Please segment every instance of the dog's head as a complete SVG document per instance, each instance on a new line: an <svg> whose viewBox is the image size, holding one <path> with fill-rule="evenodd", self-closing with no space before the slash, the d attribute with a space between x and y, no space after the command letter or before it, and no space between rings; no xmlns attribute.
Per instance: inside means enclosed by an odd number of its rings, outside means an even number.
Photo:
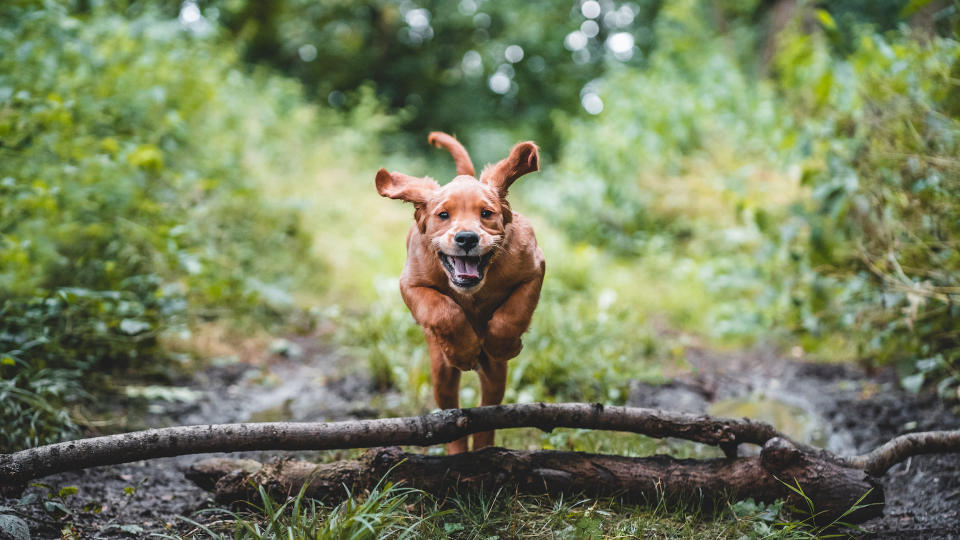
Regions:
<svg viewBox="0 0 960 540"><path fill-rule="evenodd" d="M512 213L506 198L509 188L516 179L539 168L539 155L537 146L531 142L517 143L507 158L485 168L478 180L467 152L453 137L442 133L431 133L428 140L434 145L446 148L453 156L456 163L458 176L442 187L430 178L419 178L380 169L376 177L376 187L381 196L413 203L415 207L415 220L421 234L427 238L433 251L453 287L463 291L475 291L483 284L486 270L500 251L507 226L512 221Z"/></svg>

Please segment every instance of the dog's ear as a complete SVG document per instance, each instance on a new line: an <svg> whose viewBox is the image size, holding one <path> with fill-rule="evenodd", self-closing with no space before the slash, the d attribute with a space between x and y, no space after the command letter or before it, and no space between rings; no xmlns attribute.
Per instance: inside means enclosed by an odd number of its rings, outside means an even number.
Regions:
<svg viewBox="0 0 960 540"><path fill-rule="evenodd" d="M539 149L532 141L517 143L511 151L509 156L496 164L486 166L481 175L481 181L497 189L501 197L505 197L509 188L515 180L526 174L539 170Z"/></svg>
<svg viewBox="0 0 960 540"><path fill-rule="evenodd" d="M435 147L446 149L454 159L457 175L476 176L474 167L468 153L461 143L457 141L455 137L443 132L431 132L428 136L428 142Z"/></svg>
<svg viewBox="0 0 960 540"><path fill-rule="evenodd" d="M433 179L415 177L395 172L391 173L382 168L377 173L375 182L378 193L384 197L401 200L412 203L418 206L425 204L435 190L439 189L439 185Z"/></svg>
<svg viewBox="0 0 960 540"><path fill-rule="evenodd" d="M415 211L414 218L421 233L426 231L426 203L435 190L441 187L431 178L419 178L395 172L391 173L382 168L377 173L375 182L378 193L384 197L406 201L415 204Z"/></svg>

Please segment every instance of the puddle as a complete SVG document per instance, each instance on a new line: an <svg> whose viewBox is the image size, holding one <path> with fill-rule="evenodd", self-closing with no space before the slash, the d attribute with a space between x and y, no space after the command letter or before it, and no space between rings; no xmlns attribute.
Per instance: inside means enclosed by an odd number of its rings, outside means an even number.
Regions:
<svg viewBox="0 0 960 540"><path fill-rule="evenodd" d="M826 421L818 415L799 406L766 396L756 395L719 400L710 404L707 409L708 414L717 416L735 418L744 417L768 423L797 441L823 448L828 442Z"/></svg>

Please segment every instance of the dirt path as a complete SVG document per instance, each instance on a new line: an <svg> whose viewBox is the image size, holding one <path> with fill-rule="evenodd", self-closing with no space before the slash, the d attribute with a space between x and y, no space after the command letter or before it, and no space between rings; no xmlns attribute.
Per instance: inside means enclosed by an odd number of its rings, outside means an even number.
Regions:
<svg viewBox="0 0 960 540"><path fill-rule="evenodd" d="M124 400L117 408L119 414L138 417L131 427L141 428L162 426L273 420L324 421L368 417L379 413L371 408L370 384L360 376L343 372L344 359L309 337L275 342L273 353L265 352L260 366L238 363L209 367L190 380L180 381L188 391L166 392L160 387L140 389L150 400ZM65 487L77 487L77 493L62 500L53 498L72 513L66 517L61 509L45 509L44 504L52 490L42 487L29 487L25 495L36 499L26 506L7 499L0 506L15 507L16 514L28 523L33 538L60 538L71 533L77 538L140 538L154 533L187 532L192 528L177 516L192 516L199 508L214 507L211 497L184 477L183 470L195 461L210 455L168 458L59 474L40 480L56 492ZM230 455L267 461L274 455L265 453L235 453Z"/></svg>
<svg viewBox="0 0 960 540"><path fill-rule="evenodd" d="M804 363L786 359L767 348L725 354L692 347L686 355L696 370L661 386L633 383L629 404L735 416L748 415L770 421L792 435L845 454L867 451L898 434L915 430L960 428L960 419L932 395L904 395L891 377L868 377L853 367ZM221 422L288 420L332 420L375 416L397 396L372 396L368 379L341 370L347 360L318 345L316 339L298 338L281 343L259 368L237 363L209 368L187 382L187 397L148 400L141 423L151 426ZM152 533L187 532L190 526L176 516L189 516L199 509L213 506L208 494L185 479L182 468L205 456L187 456L60 474L42 480L55 490L74 485L79 491L63 502L72 515L65 519L57 508L43 509L48 489L36 486L27 491L37 499L30 504L17 506L18 515L29 524L34 538L61 538L66 523L72 524L78 538L144 537ZM895 467L883 479L887 501L884 517L863 525L867 536L931 538L960 537L960 459L950 455L917 457ZM247 456L264 462L273 454L252 453ZM0 502L0 506L13 506L14 501Z"/></svg>

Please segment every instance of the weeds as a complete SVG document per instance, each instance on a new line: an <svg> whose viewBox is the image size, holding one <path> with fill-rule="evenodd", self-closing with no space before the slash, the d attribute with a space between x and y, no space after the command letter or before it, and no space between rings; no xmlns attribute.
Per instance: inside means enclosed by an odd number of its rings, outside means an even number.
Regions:
<svg viewBox="0 0 960 540"><path fill-rule="evenodd" d="M852 529L841 519L862 507L859 502L838 519L827 525L815 526L807 513L798 518L789 517L787 505L780 501L763 505L750 499L711 509L704 509L694 504L671 503L661 496L645 504L627 504L615 498L600 499L557 496L527 496L501 490L491 493L476 491L452 494L440 500L422 492L383 481L368 494L349 494L347 499L332 508L305 496L305 485L297 495L279 504L262 486L259 491L261 504L240 512L218 509L203 511L184 521L191 529L179 535L167 534L165 538L216 539L299 539L448 538L470 540L493 538L531 538L583 539L658 537L703 537L722 538L731 537L797 540L846 535ZM794 487L794 492L809 503L801 489Z"/></svg>
<svg viewBox="0 0 960 540"><path fill-rule="evenodd" d="M227 522L221 521L205 524L195 520L181 518L196 529L186 534L187 538L232 539L270 539L361 540L385 538L418 538L427 521L443 516L446 512L437 512L427 516L418 516L408 510L409 502L420 496L421 492L382 481L368 494L356 496L348 492L348 498L333 508L326 507L319 501L305 497L306 483L296 495L279 504L261 485L259 491L262 506L255 506L248 511L238 512L214 510L211 515L224 515L230 518ZM220 532L217 527L230 532ZM201 514L196 519L202 519L205 515Z"/></svg>

